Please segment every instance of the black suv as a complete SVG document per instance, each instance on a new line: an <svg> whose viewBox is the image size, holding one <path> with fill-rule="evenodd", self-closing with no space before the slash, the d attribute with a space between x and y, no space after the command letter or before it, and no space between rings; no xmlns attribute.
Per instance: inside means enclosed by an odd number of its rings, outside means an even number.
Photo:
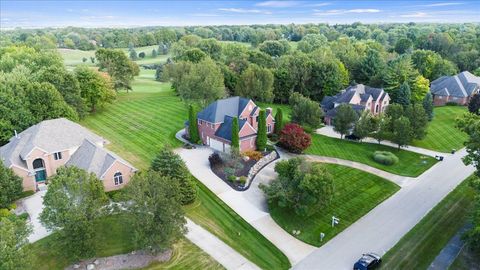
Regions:
<svg viewBox="0 0 480 270"><path fill-rule="evenodd" d="M373 269L377 268L380 264L381 262L381 258L378 254L372 253L366 253L368 254L363 254L363 255L354 265L353 270L366 270Z"/></svg>

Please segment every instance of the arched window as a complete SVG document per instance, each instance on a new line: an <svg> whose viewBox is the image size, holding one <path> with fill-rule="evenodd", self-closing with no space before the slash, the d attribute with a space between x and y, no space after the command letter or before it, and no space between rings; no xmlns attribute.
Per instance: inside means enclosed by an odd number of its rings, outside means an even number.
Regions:
<svg viewBox="0 0 480 270"><path fill-rule="evenodd" d="M121 172L116 172L114 175L114 183L115 185L119 185L123 184L123 177Z"/></svg>
<svg viewBox="0 0 480 270"><path fill-rule="evenodd" d="M36 159L33 162L33 168L36 169L41 169L45 167L44 164L43 160L40 158Z"/></svg>

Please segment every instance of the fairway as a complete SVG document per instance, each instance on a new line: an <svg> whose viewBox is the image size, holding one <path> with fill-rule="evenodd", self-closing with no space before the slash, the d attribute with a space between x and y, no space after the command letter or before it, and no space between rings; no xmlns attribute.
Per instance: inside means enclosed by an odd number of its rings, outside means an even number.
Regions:
<svg viewBox="0 0 480 270"><path fill-rule="evenodd" d="M182 128L187 117L186 105L172 91L169 84L154 81L152 72L143 70L140 77L135 80L132 93L119 93L118 100L101 111L84 119L81 124L89 128L111 142L107 147L129 161L138 168L144 169L148 168L153 158L165 144L175 148L182 145L175 137L176 132ZM197 201L185 208L188 217L218 237L251 261L264 269L288 269L290 264L284 254L237 214L198 181L199 195Z"/></svg>
<svg viewBox="0 0 480 270"><path fill-rule="evenodd" d="M293 211L278 207L276 204L269 204L269 208L273 219L283 228L290 233L294 230L300 230L301 234L295 237L307 243L317 246L323 245L330 239L341 232L376 206L399 190L398 186L389 181L369 173L343 166L331 164L323 164L334 177L334 197L330 205L311 216L303 217L297 216ZM332 229L331 222L332 216L338 217L341 222ZM321 232L326 233L323 242L320 242L319 236Z"/></svg>
<svg viewBox="0 0 480 270"><path fill-rule="evenodd" d="M332 157L359 162L394 174L412 177L417 177L437 162L434 158L425 156L409 151L403 150L399 150L395 148L378 144L356 142L334 138L316 134L312 134L312 144L305 152L309 154ZM389 166L378 163L373 160L373 153L376 151L389 151L395 154L400 159L396 164Z"/></svg>
<svg viewBox="0 0 480 270"><path fill-rule="evenodd" d="M434 118L429 124L426 137L422 140L418 141L419 140L414 141L412 145L442 152L449 152L453 149L460 149L464 147L464 143L467 139L467 135L455 127L456 118L460 116L467 111L466 107L460 106L444 106L434 108Z"/></svg>

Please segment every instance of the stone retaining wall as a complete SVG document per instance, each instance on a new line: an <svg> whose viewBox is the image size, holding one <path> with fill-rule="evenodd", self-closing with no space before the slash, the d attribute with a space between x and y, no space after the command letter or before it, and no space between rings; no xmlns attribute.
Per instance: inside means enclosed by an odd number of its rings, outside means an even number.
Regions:
<svg viewBox="0 0 480 270"><path fill-rule="evenodd" d="M254 166L250 168L247 178L247 182L245 186L249 186L251 181L252 181L256 174L264 167L268 164L278 158L278 154L276 151L272 151L271 153L261 158Z"/></svg>

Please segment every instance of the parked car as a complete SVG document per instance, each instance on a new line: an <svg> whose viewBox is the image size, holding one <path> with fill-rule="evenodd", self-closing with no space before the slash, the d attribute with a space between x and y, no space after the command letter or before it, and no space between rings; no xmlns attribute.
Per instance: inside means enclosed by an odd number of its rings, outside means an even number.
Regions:
<svg viewBox="0 0 480 270"><path fill-rule="evenodd" d="M346 134L345 139L349 140L358 141L360 138L356 136L352 133L353 134L347 135Z"/></svg>
<svg viewBox="0 0 480 270"><path fill-rule="evenodd" d="M380 264L381 262L381 258L378 254L372 253L366 253L354 264L353 269L354 270L368 270L377 268Z"/></svg>

